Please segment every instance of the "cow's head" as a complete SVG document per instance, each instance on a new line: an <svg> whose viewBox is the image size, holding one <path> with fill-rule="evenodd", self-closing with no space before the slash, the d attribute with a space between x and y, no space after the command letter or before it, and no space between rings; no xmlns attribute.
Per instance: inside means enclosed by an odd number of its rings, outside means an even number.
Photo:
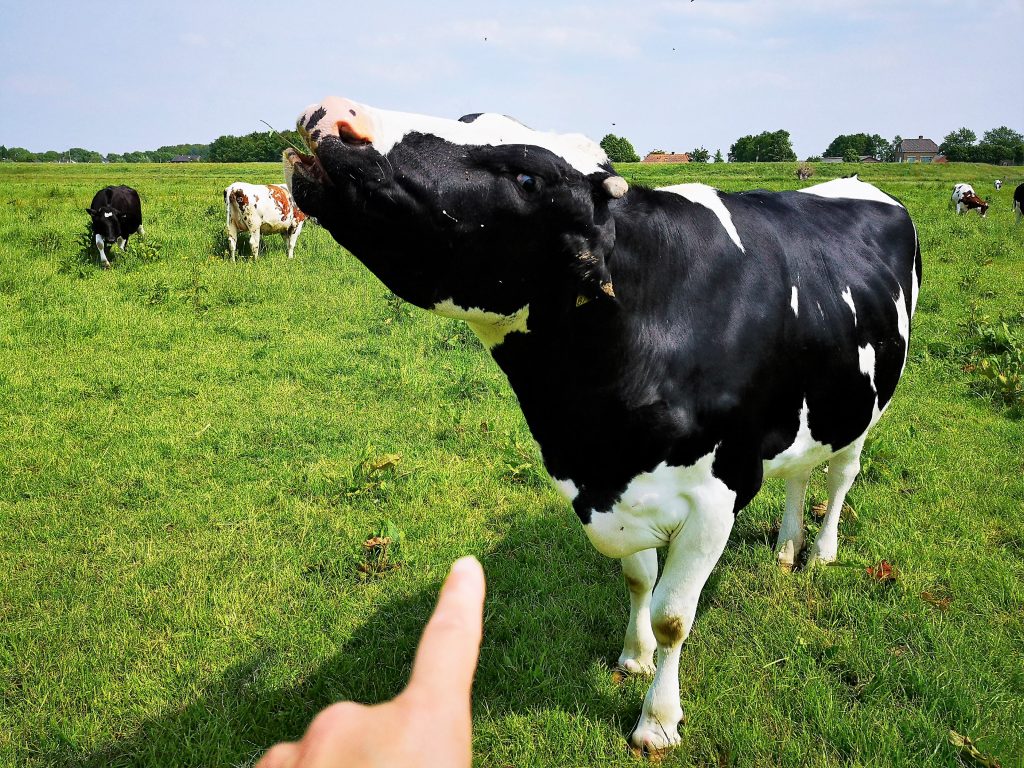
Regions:
<svg viewBox="0 0 1024 768"><path fill-rule="evenodd" d="M379 277L392 291L411 303L451 316L501 323L535 309L575 305L579 298L611 300L615 293L604 260L615 239L614 225L607 204L626 193L627 183L614 173L602 148L580 134L560 135L533 131L509 117L484 113L451 120L375 109L333 96L305 110L297 124L313 154L286 150L285 169L296 202Z"/></svg>
<svg viewBox="0 0 1024 768"><path fill-rule="evenodd" d="M121 234L117 211L112 206L104 206L98 209L87 208L86 211L90 215L92 222L92 230L94 235L102 237L105 242L114 242Z"/></svg>

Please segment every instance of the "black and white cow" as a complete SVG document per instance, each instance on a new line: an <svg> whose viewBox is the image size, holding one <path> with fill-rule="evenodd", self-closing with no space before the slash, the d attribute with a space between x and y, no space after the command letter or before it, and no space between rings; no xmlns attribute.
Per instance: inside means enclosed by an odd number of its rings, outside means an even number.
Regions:
<svg viewBox="0 0 1024 768"><path fill-rule="evenodd" d="M627 186L595 143L581 136L535 132L507 117L485 113L456 121L380 110L332 97L307 109L297 122L314 154L284 153L296 201L399 296L421 307L468 322L508 377L556 486L568 497L594 547L621 562L630 596L630 615L619 665L630 672L655 674L631 740L638 747L656 751L680 742L679 650L691 627L700 593L725 546L736 515L755 495L767 476L786 479L786 506L777 546L779 563L791 568L804 544L803 506L811 469L828 461L829 508L807 562L835 560L840 509L857 474L864 438L889 403L904 366L922 269L915 228L901 203L853 176L792 192L727 194L698 183L655 189ZM657 583L658 547L668 547L664 571Z"/></svg>
<svg viewBox="0 0 1024 768"><path fill-rule="evenodd" d="M127 186L107 186L95 194L90 207L86 209L91 218L93 237L103 268L110 268L110 263L105 252L105 247L115 242L122 251L126 248L130 235L137 233L142 237L146 236L142 225L141 200L136 190Z"/></svg>
<svg viewBox="0 0 1024 768"><path fill-rule="evenodd" d="M1016 214L1016 223L1019 223L1024 213L1024 182L1015 188L1013 195L1013 209Z"/></svg>

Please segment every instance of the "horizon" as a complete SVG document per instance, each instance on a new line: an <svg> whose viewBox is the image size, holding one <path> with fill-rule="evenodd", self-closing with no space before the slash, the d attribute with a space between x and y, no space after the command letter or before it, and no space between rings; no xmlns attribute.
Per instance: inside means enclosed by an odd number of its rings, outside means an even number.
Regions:
<svg viewBox="0 0 1024 768"><path fill-rule="evenodd" d="M911 0L895 8L878 0L861 0L854 9L814 0L795 8L779 0L662 0L641 16L608 1L551 9L536 0L485 7L449 0L425 8L383 3L367 8L304 11L302 23L293 23L297 64L289 62L278 6L257 2L236 19L232 8L211 7L188 0L172 9L114 2L103 11L48 1L8 12L0 38L0 144L40 152L85 148L105 155L154 150L161 146L212 143L217 137L266 131L264 120L278 130L290 129L305 105L339 93L377 107L453 117L482 110L508 114L537 129L584 133L597 142L608 132L628 139L641 157L653 149L687 153L700 147L725 154L740 136L785 129L799 158L820 155L836 136L857 133L930 138L938 144L950 132L966 126L978 135L1001 126L1024 131L1024 100L1012 97L1024 57L1018 31L1024 27L1024 1L992 6L976 0Z"/></svg>

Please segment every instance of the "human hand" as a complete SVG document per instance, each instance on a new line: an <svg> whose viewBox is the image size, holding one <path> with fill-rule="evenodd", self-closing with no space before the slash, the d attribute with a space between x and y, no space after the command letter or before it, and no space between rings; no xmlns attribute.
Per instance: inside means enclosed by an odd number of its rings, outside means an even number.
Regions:
<svg viewBox="0 0 1024 768"><path fill-rule="evenodd" d="M348 702L335 703L319 713L299 742L277 744L265 754L255 768L311 768L437 766L441 768L468 768L472 762L470 694L482 637L482 612L485 588L482 566L470 555L455 562L441 590L435 610L423 633L408 686L391 701L371 706Z"/></svg>

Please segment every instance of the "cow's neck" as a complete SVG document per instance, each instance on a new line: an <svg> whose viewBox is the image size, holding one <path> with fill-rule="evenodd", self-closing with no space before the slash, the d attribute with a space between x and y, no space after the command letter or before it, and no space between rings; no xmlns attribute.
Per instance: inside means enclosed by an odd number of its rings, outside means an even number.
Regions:
<svg viewBox="0 0 1024 768"><path fill-rule="evenodd" d="M656 382L662 374L655 332L648 339L635 331L642 324L636 314L647 302L645 295L659 279L652 266L665 263L664 254L637 251L638 241L627 220L621 229L615 250L607 259L617 298L599 297L550 317L531 310L528 333L512 333L490 351L508 378L552 476L590 489L576 506L599 509L612 503L635 472L655 468L676 447L680 434L666 409ZM659 268L661 280L673 278Z"/></svg>

